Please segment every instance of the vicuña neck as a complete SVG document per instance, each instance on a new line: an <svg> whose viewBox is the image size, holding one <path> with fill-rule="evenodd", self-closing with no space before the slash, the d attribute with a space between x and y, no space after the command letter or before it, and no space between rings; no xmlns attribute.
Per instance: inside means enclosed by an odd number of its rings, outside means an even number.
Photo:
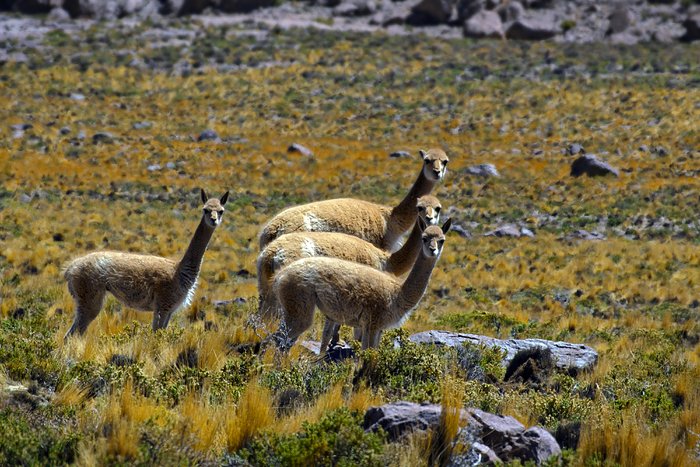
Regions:
<svg viewBox="0 0 700 467"><path fill-rule="evenodd" d="M177 276L181 285L187 288L191 287L195 282L199 274L203 256L215 229L207 225L205 219L202 218L186 251L182 259L178 265L177 272Z"/></svg>
<svg viewBox="0 0 700 467"><path fill-rule="evenodd" d="M405 244L397 251L390 256L387 262L386 271L387 272L397 275L401 275L407 272L414 264L421 248L421 232L416 221L412 230Z"/></svg>
<svg viewBox="0 0 700 467"><path fill-rule="evenodd" d="M422 297L427 287L433 270L438 258L437 256L426 257L421 251L411 271L401 287L400 293L398 297L399 310L404 314L416 306Z"/></svg>
<svg viewBox="0 0 700 467"><path fill-rule="evenodd" d="M407 231L416 220L416 204L418 198L431 192L436 182L427 179L424 174L424 170L422 169L417 179L404 199L391 211L390 223L398 226L401 233Z"/></svg>

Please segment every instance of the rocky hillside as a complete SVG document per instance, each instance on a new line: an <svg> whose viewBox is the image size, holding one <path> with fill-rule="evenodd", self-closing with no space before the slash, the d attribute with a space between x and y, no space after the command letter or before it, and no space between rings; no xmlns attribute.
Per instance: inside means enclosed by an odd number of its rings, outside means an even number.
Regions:
<svg viewBox="0 0 700 467"><path fill-rule="evenodd" d="M406 31L405 27L419 27L431 32L446 35L462 34L467 37L521 40L551 40L582 43L605 41L628 44L653 41L665 43L675 41L693 42L700 37L700 2L696 0L635 0L622 2L610 0L343 0L316 0L281 4L275 0L0 0L0 10L32 14L48 14L50 20L65 21L75 18L114 19L126 17L151 18L170 16L226 14L245 15L245 19L271 23L283 27L297 26L302 27L312 26L339 29L386 29L390 32Z"/></svg>

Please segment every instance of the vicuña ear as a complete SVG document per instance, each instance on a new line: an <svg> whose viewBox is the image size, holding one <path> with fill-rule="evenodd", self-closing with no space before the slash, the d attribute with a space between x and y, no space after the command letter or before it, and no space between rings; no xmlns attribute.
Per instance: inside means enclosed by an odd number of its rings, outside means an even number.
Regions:
<svg viewBox="0 0 700 467"><path fill-rule="evenodd" d="M420 148L419 153L424 160L426 160L428 155L426 151Z"/></svg>
<svg viewBox="0 0 700 467"><path fill-rule="evenodd" d="M229 195L229 191L227 191L220 199L220 203L223 205L225 205L228 199Z"/></svg>
<svg viewBox="0 0 700 467"><path fill-rule="evenodd" d="M417 219L418 219L418 222L420 230L422 233L427 227L427 225L423 218L419 216Z"/></svg>
<svg viewBox="0 0 700 467"><path fill-rule="evenodd" d="M202 203L206 204L208 197L204 190L200 188L200 192Z"/></svg>
<svg viewBox="0 0 700 467"><path fill-rule="evenodd" d="M443 234L445 234L450 230L452 223L452 219L450 218L448 218L442 227Z"/></svg>

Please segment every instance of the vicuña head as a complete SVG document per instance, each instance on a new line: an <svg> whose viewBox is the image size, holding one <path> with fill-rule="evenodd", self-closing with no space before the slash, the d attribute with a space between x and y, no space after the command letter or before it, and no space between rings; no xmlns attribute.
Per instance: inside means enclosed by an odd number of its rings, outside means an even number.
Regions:
<svg viewBox="0 0 700 467"><path fill-rule="evenodd" d="M154 330L166 327L173 313L180 308L188 306L194 296L203 256L214 231L221 222L229 192L218 198L210 198L201 190L201 199L204 204L202 217L187 249L179 262L156 256L110 251L100 251L91 253L73 260L67 267L64 274L70 292L75 302L75 316L73 324L66 334L66 338L76 332L83 334L101 310L106 292L110 292L114 297L125 305L141 311L154 311L152 326Z"/></svg>
<svg viewBox="0 0 700 467"><path fill-rule="evenodd" d="M450 161L445 152L441 149L434 148L427 151L423 150L419 150L419 152L424 161L423 176L428 179L436 182L442 180L445 176L447 164Z"/></svg>
<svg viewBox="0 0 700 467"><path fill-rule="evenodd" d="M399 239L414 225L416 202L418 198L431 192L436 183L443 179L449 159L442 149L431 149L420 153L423 163L417 179L403 200L394 208L352 198L344 198L320 201L285 209L270 220L263 228L260 235L260 247L261 251L275 239L283 235L295 232L337 232L356 236L371 243L377 247L389 251L395 251Z"/></svg>
<svg viewBox="0 0 700 467"><path fill-rule="evenodd" d="M375 347L383 330L400 324L418 304L426 289L431 275L444 246L445 236L451 225L449 218L442 227L428 226L421 219L418 224L421 231L421 251L406 279L402 281L393 275L356 263L338 259L322 257L304 258L289 265L278 274L273 287L284 313L284 325L274 336L274 340L286 348L294 342L298 336L311 326L315 307L319 308L326 318L336 323L345 324L362 329L362 348Z"/></svg>

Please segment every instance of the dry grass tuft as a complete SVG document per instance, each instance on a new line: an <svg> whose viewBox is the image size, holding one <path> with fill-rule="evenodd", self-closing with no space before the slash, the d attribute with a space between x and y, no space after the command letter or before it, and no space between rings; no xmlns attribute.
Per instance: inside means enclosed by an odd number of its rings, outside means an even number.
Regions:
<svg viewBox="0 0 700 467"><path fill-rule="evenodd" d="M273 398L269 390L260 385L257 380L252 380L246 386L237 405L222 409L229 412L224 423L225 441L226 448L230 452L235 452L252 440L255 435L271 426L275 421L275 415L273 407Z"/></svg>
<svg viewBox="0 0 700 467"><path fill-rule="evenodd" d="M582 459L596 459L600 461L611 462L621 465L639 466L641 467L662 465L672 467L679 467L687 465L691 462L685 443L678 440L676 429L672 426L657 430L653 430L638 423L642 414L634 411L624 413L621 420L616 420L614 416L604 417L597 423L587 423L582 430L578 451Z"/></svg>

